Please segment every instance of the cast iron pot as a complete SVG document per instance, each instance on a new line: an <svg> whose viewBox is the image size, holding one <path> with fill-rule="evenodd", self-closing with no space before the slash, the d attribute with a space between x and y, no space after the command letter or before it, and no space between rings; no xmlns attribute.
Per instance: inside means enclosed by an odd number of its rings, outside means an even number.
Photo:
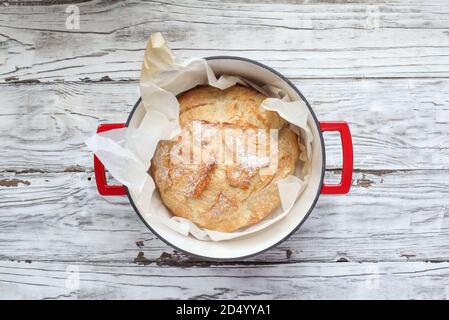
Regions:
<svg viewBox="0 0 449 320"><path fill-rule="evenodd" d="M94 169L98 191L101 195L110 196L116 196L127 195L129 200L135 211L145 225L160 239L176 249L193 256L216 260L239 259L255 255L275 246L290 237L304 222L312 211L318 199L321 194L344 194L349 192L352 179L353 163L353 156L352 139L348 125L345 121L319 122L313 110L303 95L290 81L274 70L258 62L246 58L227 56L215 56L206 58L210 66L216 74L234 74L260 84L269 83L282 88L294 99L302 99L306 104L310 112L309 125L313 134L312 153L312 166L310 182L287 216L268 228L247 236L231 240L216 242L198 240L192 237L186 237L152 220L151 216L144 217L140 212L133 195L125 186L113 185L108 185L105 176L105 168L96 156L94 156ZM322 133L325 131L338 131L341 138L343 158L341 181L337 184L324 184L325 164L325 148ZM126 123L104 124L99 125L97 132L101 132L126 126L136 128L138 127L145 113L144 107L139 99L130 113Z"/></svg>

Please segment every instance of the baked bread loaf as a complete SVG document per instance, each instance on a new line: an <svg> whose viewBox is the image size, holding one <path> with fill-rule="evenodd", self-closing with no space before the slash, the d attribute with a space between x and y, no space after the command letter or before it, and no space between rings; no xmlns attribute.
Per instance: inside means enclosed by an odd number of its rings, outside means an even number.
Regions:
<svg viewBox="0 0 449 320"><path fill-rule="evenodd" d="M243 227L258 223L280 205L277 182L293 173L300 153L297 135L290 129L290 125L275 112L260 110L260 104L267 97L252 88L236 85L224 90L208 86L198 86L178 96L180 107L180 118L181 134L171 141L160 141L152 160L151 171L163 202L175 216L187 218L201 227L222 232L231 232ZM278 138L270 140L270 129L275 129ZM264 147L267 155L261 158L259 153ZM273 142L277 147L277 152L273 152ZM202 133L198 141L198 132Z"/></svg>

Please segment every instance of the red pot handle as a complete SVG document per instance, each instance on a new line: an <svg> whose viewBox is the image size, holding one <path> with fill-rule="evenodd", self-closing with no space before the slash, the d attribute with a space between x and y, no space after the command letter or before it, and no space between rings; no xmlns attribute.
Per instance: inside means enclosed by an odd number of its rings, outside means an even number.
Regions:
<svg viewBox="0 0 449 320"><path fill-rule="evenodd" d="M341 180L339 184L325 184L323 183L321 191L322 194L345 194L349 192L352 181L353 165L353 150L352 139L349 127L347 123L343 121L334 121L330 122L320 122L320 128L322 132L329 131L338 131L340 134L342 147L343 157L343 163L342 167Z"/></svg>
<svg viewBox="0 0 449 320"><path fill-rule="evenodd" d="M108 185L106 179L105 171L105 167L95 154L94 156L94 170L95 176L98 192L102 195L107 196L111 196L126 195L126 190L125 186L121 185ZM97 133L98 133L114 129L126 127L124 123L112 123L110 124L100 124L97 129Z"/></svg>

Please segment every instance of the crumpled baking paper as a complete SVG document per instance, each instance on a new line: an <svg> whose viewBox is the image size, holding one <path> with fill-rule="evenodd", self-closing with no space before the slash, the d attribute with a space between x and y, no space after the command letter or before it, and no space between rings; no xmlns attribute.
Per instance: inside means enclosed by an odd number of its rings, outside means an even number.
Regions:
<svg viewBox="0 0 449 320"><path fill-rule="evenodd" d="M142 100L146 113L138 128L123 128L92 135L86 142L89 149L95 153L114 178L130 189L137 206L144 218L151 217L151 223L160 223L185 236L192 236L200 240L219 241L241 237L265 229L286 216L307 185L309 179L312 135L308 123L309 112L304 101L292 101L282 89L267 84L259 86L252 82L232 75L222 75L217 78L205 59L194 59L187 61L179 61L169 49L160 33L155 33L150 36L145 53L140 82ZM162 202L153 180L147 172L159 140L171 139L180 133L179 118L179 106L176 96L198 85L208 84L223 90L237 83L253 87L270 97L264 100L260 108L275 111L283 118L291 123L292 128L300 138L301 155L295 173L278 182L281 206L266 218L257 224L228 233L204 229L199 227L188 219L174 216Z"/></svg>

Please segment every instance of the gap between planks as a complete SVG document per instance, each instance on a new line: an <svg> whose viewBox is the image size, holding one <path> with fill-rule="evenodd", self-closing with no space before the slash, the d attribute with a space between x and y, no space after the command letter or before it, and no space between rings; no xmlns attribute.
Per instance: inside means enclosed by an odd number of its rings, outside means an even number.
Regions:
<svg viewBox="0 0 449 320"><path fill-rule="evenodd" d="M0 173L9 173L18 175L25 174L35 174L43 173L41 174L52 173L94 173L93 168L84 167L82 166L75 165L73 166L66 167L59 171L51 170L33 169L35 168L26 169L22 170L6 169L0 170ZM385 174L399 172L427 171L449 171L449 169L430 168L420 169L368 169L358 168L353 170L354 173L361 173L372 174L380 176ZM341 168L331 168L324 170L327 172L332 172L336 173L341 172Z"/></svg>
<svg viewBox="0 0 449 320"><path fill-rule="evenodd" d="M195 268L206 268L218 266L225 266L234 267L245 266L250 267L254 266L299 265L303 265L312 263L325 265L350 263L363 264L390 263L426 263L434 265L449 263L449 259L437 260L439 259L415 259L411 260L405 255L402 256L407 259L386 259L381 261L375 260L350 260L343 256L327 261L311 259L301 259L289 258L284 261L278 260L266 261L258 260L238 259L225 261L202 259L179 252L176 250L164 250L158 258L146 258L143 251L140 251L134 260L113 259L101 260L75 259L63 259L59 258L55 259L18 259L14 257L0 256L0 262L15 262L19 264L48 263L81 264L87 264L99 266L111 264L120 264L132 266L132 265L156 267L168 267ZM287 249L286 256L290 254Z"/></svg>
<svg viewBox="0 0 449 320"><path fill-rule="evenodd" d="M129 84L138 84L140 79L129 78L113 79L107 75L98 79L91 79L87 77L87 79L80 78L80 80L65 80L61 79L51 80L40 80L36 78L20 80L19 78L10 80L6 79L4 82L0 82L0 87L4 86L33 85L47 85L70 84L103 84L107 85L111 84L113 85L122 83ZM287 77L287 79L291 81L312 80L316 81L323 80L327 81L332 80L336 81L343 80L352 80L356 81L361 80L434 80L445 80L449 79L449 76L399 76L389 77L381 76L377 77L373 76L361 77L360 76L356 77L351 76L349 77L340 76L336 77ZM108 79L102 79L106 77Z"/></svg>

